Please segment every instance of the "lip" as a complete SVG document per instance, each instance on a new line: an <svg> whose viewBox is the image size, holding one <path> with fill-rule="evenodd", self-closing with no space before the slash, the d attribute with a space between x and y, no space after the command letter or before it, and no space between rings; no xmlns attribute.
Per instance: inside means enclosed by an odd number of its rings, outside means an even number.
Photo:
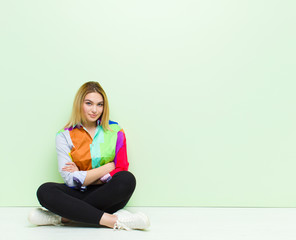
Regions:
<svg viewBox="0 0 296 240"><path fill-rule="evenodd" d="M93 118L97 117L97 115L89 115Z"/></svg>

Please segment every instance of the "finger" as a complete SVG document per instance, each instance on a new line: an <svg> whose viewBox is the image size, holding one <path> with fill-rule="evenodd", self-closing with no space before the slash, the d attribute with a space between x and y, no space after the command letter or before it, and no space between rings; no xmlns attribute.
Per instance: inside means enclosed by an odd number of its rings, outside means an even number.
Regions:
<svg viewBox="0 0 296 240"><path fill-rule="evenodd" d="M70 169L74 169L71 167L66 167L63 169L69 170Z"/></svg>
<svg viewBox="0 0 296 240"><path fill-rule="evenodd" d="M61 169L64 170L70 170L74 168L69 167L65 167Z"/></svg>
<svg viewBox="0 0 296 240"><path fill-rule="evenodd" d="M64 169L66 170L62 170L65 171L70 172L74 172L74 170L68 169Z"/></svg>
<svg viewBox="0 0 296 240"><path fill-rule="evenodd" d="M65 168L73 167L73 166L68 164L63 167Z"/></svg>

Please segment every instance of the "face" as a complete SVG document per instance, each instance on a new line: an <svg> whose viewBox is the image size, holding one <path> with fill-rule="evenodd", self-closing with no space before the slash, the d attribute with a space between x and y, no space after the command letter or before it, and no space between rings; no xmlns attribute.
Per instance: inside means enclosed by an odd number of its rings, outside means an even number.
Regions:
<svg viewBox="0 0 296 240"><path fill-rule="evenodd" d="M83 103L83 112L87 123L92 123L96 122L98 118L102 115L103 109L103 99L102 95L96 92L93 92L86 95L84 100Z"/></svg>

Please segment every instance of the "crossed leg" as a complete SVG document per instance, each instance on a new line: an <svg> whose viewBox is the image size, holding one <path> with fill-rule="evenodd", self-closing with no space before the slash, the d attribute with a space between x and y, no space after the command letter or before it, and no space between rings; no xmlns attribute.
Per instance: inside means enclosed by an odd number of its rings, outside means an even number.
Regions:
<svg viewBox="0 0 296 240"><path fill-rule="evenodd" d="M64 184L50 182L42 184L37 191L37 196L41 205L50 211L60 216L64 219L68 219L80 222L88 223L113 227L115 221L116 223L116 216L110 215L122 208L126 205L133 193L136 185L136 180L132 173L126 171L122 171L115 174L111 180L107 183L102 185L89 185L86 192L81 192L74 189L70 188Z"/></svg>

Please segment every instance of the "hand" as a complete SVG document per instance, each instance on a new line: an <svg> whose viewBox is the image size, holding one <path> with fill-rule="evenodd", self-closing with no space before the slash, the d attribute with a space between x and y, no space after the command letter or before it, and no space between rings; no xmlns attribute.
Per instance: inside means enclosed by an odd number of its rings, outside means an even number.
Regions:
<svg viewBox="0 0 296 240"><path fill-rule="evenodd" d="M66 164L62 169L63 171L72 172L79 171L79 170L78 168L74 162L67 162Z"/></svg>

